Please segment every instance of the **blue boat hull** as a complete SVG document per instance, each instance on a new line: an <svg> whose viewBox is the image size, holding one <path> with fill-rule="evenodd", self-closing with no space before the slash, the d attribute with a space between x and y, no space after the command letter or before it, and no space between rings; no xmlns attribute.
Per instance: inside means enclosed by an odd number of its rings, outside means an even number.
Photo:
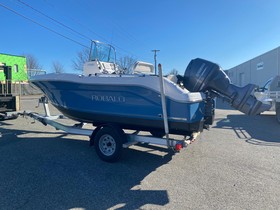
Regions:
<svg viewBox="0 0 280 210"><path fill-rule="evenodd" d="M118 125L122 128L127 129L163 132L164 130L161 101L159 93L145 86L121 85L108 84L104 85L96 84L84 84L72 82L58 81L37 81L35 80L31 82L39 87L49 99L54 106L65 115L72 119L82 122L89 122L96 126L108 123L113 123ZM168 118L169 130L171 134L176 134L189 135L193 132L203 131L204 121L204 102L182 103L166 97L167 112Z"/></svg>

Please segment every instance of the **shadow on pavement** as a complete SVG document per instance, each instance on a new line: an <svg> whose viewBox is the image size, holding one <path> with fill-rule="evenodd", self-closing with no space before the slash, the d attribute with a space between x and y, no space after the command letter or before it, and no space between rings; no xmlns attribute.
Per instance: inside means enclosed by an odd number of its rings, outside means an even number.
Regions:
<svg viewBox="0 0 280 210"><path fill-rule="evenodd" d="M162 156L132 149L127 149L125 153L125 157L119 162L113 164L105 163L98 158L93 147L89 147L89 142L82 140L74 140L67 137L61 138L48 137L36 138L36 133L33 134L34 138L24 137L25 131L6 129L0 128L0 132L4 134L0 138L0 161L1 171L0 176L1 180L0 185L0 209L69 209L73 208L96 209L106 209L110 208L119 209L138 209L146 204L165 205L169 202L168 195L166 190L142 190L140 186L141 181L147 176L161 166L168 163L172 158L172 154L166 153Z"/></svg>
<svg viewBox="0 0 280 210"><path fill-rule="evenodd" d="M238 138L243 139L249 143L257 145L268 146L280 146L280 125L276 122L275 115L269 114L263 114L255 116L249 116L239 113L241 114L229 114L226 118L222 119L216 119L216 124L213 128L231 129L234 131Z"/></svg>

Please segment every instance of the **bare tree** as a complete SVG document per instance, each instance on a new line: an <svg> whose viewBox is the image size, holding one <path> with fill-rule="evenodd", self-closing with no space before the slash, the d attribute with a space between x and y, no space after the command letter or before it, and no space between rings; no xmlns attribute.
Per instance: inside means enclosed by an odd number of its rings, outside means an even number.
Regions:
<svg viewBox="0 0 280 210"><path fill-rule="evenodd" d="M64 67L59 61L55 61L52 63L53 67L53 71L56 73L63 73L64 71Z"/></svg>
<svg viewBox="0 0 280 210"><path fill-rule="evenodd" d="M137 60L132 57L128 56L123 56L125 57L120 57L117 63L120 67L122 69L123 69L125 73L129 73L129 71L133 65L136 61Z"/></svg>
<svg viewBox="0 0 280 210"><path fill-rule="evenodd" d="M77 53L77 55L76 59L71 62L73 62L73 66L74 70L81 71L83 70L83 67L84 63L88 61L89 60L90 50L88 48L84 48L83 50Z"/></svg>
<svg viewBox="0 0 280 210"><path fill-rule="evenodd" d="M38 61L38 60L34 55L30 54L24 54L25 58L26 56L26 61L27 69L42 69L41 63L40 65Z"/></svg>
<svg viewBox="0 0 280 210"><path fill-rule="evenodd" d="M178 75L179 73L177 69L173 68L168 74L169 75Z"/></svg>
<svg viewBox="0 0 280 210"><path fill-rule="evenodd" d="M83 50L78 52L76 57L75 60L72 61L73 65L73 68L78 71L82 71L83 70L83 66L85 62L89 61L90 50L88 48L84 48ZM137 60L132 57L128 56L122 56L124 57L120 57L117 63L118 64L120 68L124 70L124 73L129 73L129 71L132 66L136 61ZM98 58L102 60L106 55L103 55L101 51L98 55Z"/></svg>

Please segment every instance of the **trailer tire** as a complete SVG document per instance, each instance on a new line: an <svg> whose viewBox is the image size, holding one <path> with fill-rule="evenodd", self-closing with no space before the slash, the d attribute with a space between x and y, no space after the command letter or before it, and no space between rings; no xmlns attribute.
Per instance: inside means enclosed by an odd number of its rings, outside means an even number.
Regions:
<svg viewBox="0 0 280 210"><path fill-rule="evenodd" d="M280 122L280 107L277 107L276 112L276 119L279 124Z"/></svg>
<svg viewBox="0 0 280 210"><path fill-rule="evenodd" d="M114 126L105 126L100 129L96 134L94 140L94 146L97 154L103 161L110 162L114 162L118 161L121 157L122 152L123 148L122 148L125 137L124 133L121 129Z"/></svg>

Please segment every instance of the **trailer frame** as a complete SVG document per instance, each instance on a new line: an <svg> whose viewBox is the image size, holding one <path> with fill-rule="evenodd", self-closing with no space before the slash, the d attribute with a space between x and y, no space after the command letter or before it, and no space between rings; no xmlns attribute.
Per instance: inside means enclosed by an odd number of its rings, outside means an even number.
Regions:
<svg viewBox="0 0 280 210"><path fill-rule="evenodd" d="M62 114L56 115L51 115L48 103L48 99L44 96L39 99L39 104L42 104L44 109L44 114L40 114L35 112L29 111L25 111L18 114L23 116L27 116L41 123L46 126L49 125L68 134L80 135L84 136L88 136L90 140L90 146L94 146L99 157L103 160L107 162L115 162L120 159L123 148L128 148L131 146L138 144L151 144L157 146L164 146L169 149L173 152L178 152L189 144L195 140L199 133L194 133L187 139L185 135L181 140L177 139L170 138L168 134L166 138L160 138L149 135L141 135L140 132L142 131L135 131L132 133L127 133L121 128L115 124L105 124L98 126L93 129L84 128L85 123L78 123L71 126L65 124L57 121L61 119L69 119Z"/></svg>

